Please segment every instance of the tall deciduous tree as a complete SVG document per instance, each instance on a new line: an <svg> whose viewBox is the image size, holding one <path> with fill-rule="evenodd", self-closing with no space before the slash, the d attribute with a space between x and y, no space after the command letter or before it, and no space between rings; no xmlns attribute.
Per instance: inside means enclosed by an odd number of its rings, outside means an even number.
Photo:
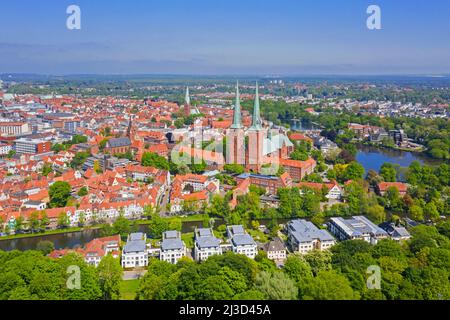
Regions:
<svg viewBox="0 0 450 320"><path fill-rule="evenodd" d="M122 269L118 258L115 258L109 254L102 258L98 267L98 271L99 277L100 287L102 291L104 300L118 300L120 297L120 284L122 280Z"/></svg>
<svg viewBox="0 0 450 320"><path fill-rule="evenodd" d="M50 203L50 207L55 208L61 207L65 207L67 204L68 200L70 196L71 188L70 184L64 181L57 181L50 186L49 191Z"/></svg>
<svg viewBox="0 0 450 320"><path fill-rule="evenodd" d="M298 290L296 286L294 281L289 278L288 276L281 272L276 272L272 274L263 271L257 275L255 282L255 288L260 291L270 300L293 300L297 299L298 295Z"/></svg>

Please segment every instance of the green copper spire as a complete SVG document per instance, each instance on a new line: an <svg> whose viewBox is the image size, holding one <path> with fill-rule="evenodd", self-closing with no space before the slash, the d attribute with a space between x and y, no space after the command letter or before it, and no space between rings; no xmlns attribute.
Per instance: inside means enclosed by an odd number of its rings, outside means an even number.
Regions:
<svg viewBox="0 0 450 320"><path fill-rule="evenodd" d="M252 121L252 125L250 129L251 130L258 130L262 129L262 121L260 116L260 112L259 95L258 83L256 83L256 88L254 104Z"/></svg>
<svg viewBox="0 0 450 320"><path fill-rule="evenodd" d="M242 126L241 115L240 96L239 91L239 84L237 81L236 88L236 98L234 110L233 119L233 123L231 127L231 129L240 129L244 126Z"/></svg>
<svg viewBox="0 0 450 320"><path fill-rule="evenodd" d="M186 87L186 91L185 100L186 105L190 105L191 101L190 103L189 87Z"/></svg>

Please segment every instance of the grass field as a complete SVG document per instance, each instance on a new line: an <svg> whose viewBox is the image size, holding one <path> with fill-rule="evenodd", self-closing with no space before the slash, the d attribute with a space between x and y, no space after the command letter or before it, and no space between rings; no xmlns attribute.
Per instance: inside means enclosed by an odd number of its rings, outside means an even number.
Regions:
<svg viewBox="0 0 450 320"><path fill-rule="evenodd" d="M121 296L121 300L134 300L139 286L139 281L141 280L135 279L134 280L130 280L122 281L121 284L120 288Z"/></svg>

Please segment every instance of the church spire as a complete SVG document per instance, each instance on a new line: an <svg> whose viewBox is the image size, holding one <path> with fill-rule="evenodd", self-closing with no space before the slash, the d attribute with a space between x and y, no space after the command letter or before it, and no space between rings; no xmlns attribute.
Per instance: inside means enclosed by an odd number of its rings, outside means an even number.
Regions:
<svg viewBox="0 0 450 320"><path fill-rule="evenodd" d="M252 125L250 129L253 130L258 130L262 129L262 121L260 115L260 111L259 94L258 83L256 83L256 87L254 104L252 120Z"/></svg>
<svg viewBox="0 0 450 320"><path fill-rule="evenodd" d="M191 114L191 104L189 92L189 87L186 87L185 103L184 108L184 115L185 117L189 117Z"/></svg>
<svg viewBox="0 0 450 320"><path fill-rule="evenodd" d="M234 110L233 119L233 123L231 127L231 129L240 129L242 128L241 113L240 99L239 88L239 84L237 81L236 88L236 98Z"/></svg>
<svg viewBox="0 0 450 320"><path fill-rule="evenodd" d="M186 105L190 105L191 101L190 103L189 87L187 85L186 89L185 102Z"/></svg>

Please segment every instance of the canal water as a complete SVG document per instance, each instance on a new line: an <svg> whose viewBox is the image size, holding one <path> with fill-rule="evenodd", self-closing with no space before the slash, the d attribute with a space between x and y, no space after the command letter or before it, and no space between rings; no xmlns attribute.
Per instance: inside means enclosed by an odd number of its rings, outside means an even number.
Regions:
<svg viewBox="0 0 450 320"><path fill-rule="evenodd" d="M28 250L34 250L40 241L51 241L54 245L55 249L71 249L82 246L95 238L101 237L101 231L98 229L90 229L78 232L38 236L34 237L5 240L0 240L0 250L6 251L17 250L23 251ZM195 221L193 222L183 222L182 227L182 233L187 233L194 232L195 228L199 228L203 227L203 221ZM141 232L148 233L148 225L139 225L139 231ZM216 227L226 223L222 220L216 218L214 225ZM261 219L257 221L262 225L267 225L270 221L270 219ZM290 219L276 219L279 224L286 223Z"/></svg>

